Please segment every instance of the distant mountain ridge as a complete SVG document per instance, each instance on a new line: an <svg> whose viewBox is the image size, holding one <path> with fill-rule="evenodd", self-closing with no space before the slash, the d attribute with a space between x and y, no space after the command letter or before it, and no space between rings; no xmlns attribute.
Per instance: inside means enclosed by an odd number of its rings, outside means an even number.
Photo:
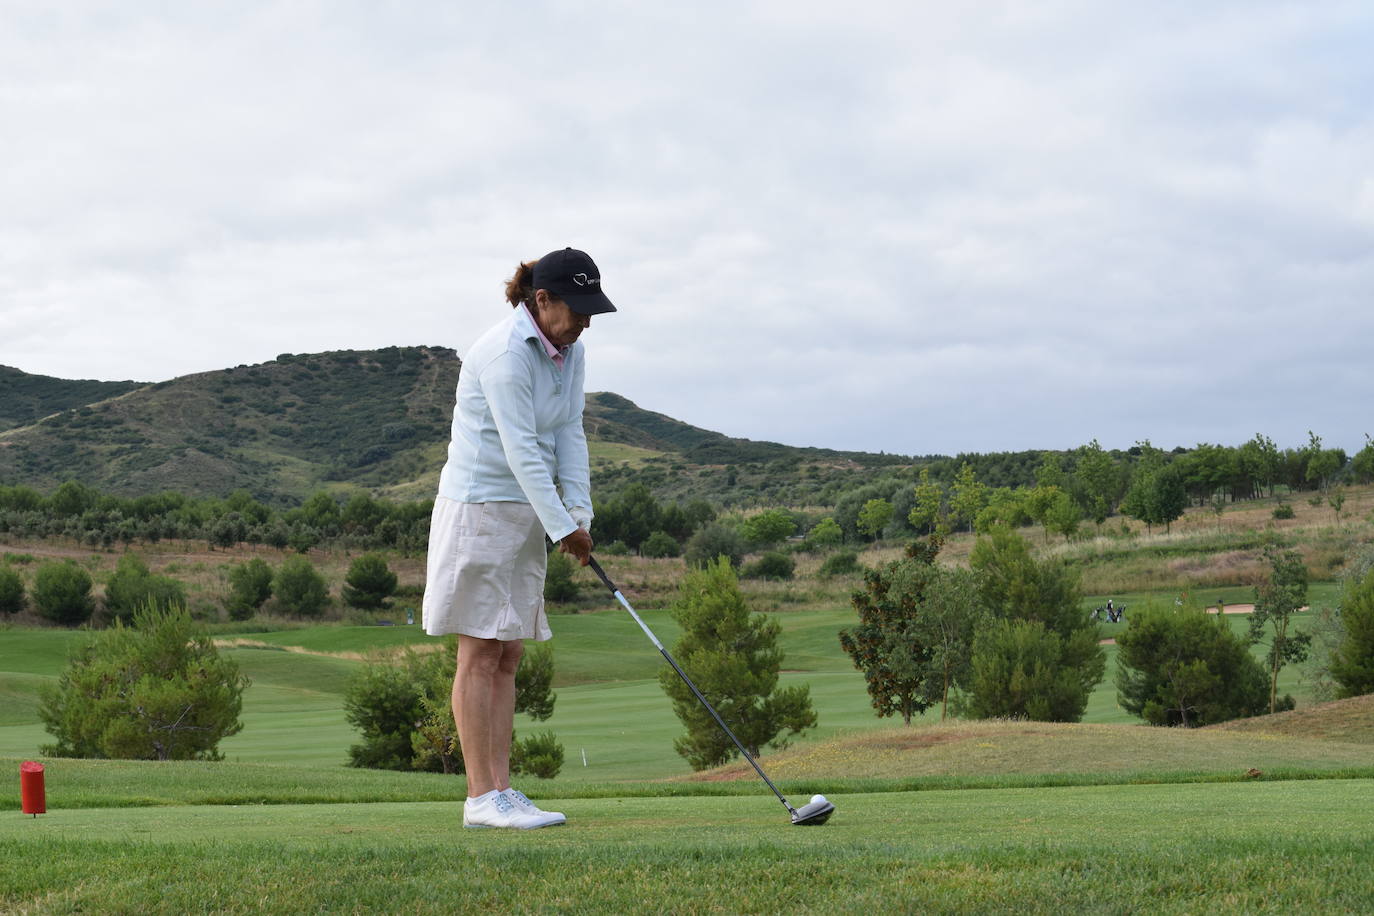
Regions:
<svg viewBox="0 0 1374 916"><path fill-rule="evenodd" d="M23 484L47 491L69 478L125 497L171 489L195 496L222 496L243 488L261 500L295 501L325 486L356 486L407 499L433 494L445 455L460 361L454 349L436 346L282 355L269 362L183 376L159 383L63 381L7 368L0 375L0 484ZM585 418L590 442L628 445L697 466L770 461L824 461L859 468L894 463L898 457L805 448L733 438L648 411L616 393L589 393Z"/></svg>
<svg viewBox="0 0 1374 916"><path fill-rule="evenodd" d="M91 380L66 380L48 376L27 373L12 367L0 365L0 431L31 424L49 415L109 398L137 389L147 383L131 381L107 382Z"/></svg>

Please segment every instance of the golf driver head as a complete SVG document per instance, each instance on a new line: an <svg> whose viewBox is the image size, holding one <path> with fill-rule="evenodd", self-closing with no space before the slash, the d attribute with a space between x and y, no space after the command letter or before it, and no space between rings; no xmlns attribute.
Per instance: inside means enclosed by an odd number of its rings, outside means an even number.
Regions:
<svg viewBox="0 0 1374 916"><path fill-rule="evenodd" d="M835 810L835 806L821 795L815 795L808 804L794 810L791 823L795 826L816 826L824 824L831 816Z"/></svg>

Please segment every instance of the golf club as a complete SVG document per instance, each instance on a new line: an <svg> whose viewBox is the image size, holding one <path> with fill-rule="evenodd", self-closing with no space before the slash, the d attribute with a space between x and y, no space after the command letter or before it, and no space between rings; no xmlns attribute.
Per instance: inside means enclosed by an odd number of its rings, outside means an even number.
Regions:
<svg viewBox="0 0 1374 916"><path fill-rule="evenodd" d="M665 648L606 574L595 558L589 558L589 566L631 616L721 728L789 812L793 826L825 824L835 810L835 806L821 795L814 795L810 802L797 809L791 805L693 682Z"/></svg>

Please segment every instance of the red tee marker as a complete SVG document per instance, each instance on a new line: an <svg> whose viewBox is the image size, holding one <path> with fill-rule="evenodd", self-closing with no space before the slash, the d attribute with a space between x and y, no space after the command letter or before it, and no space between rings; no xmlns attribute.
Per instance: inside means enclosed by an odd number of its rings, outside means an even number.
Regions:
<svg viewBox="0 0 1374 916"><path fill-rule="evenodd" d="M20 770L21 776L21 791L22 811L35 817L39 814L46 813L44 777L44 766L38 762L26 761L21 764Z"/></svg>

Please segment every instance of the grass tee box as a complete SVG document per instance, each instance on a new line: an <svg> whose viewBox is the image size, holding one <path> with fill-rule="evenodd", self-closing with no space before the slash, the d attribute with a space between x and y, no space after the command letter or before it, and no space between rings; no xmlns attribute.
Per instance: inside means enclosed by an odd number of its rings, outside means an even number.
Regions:
<svg viewBox="0 0 1374 916"><path fill-rule="evenodd" d="M118 808L55 811L42 819L0 818L0 909L39 912L477 912L966 912L1367 912L1374 908L1374 779L1205 785L1082 787L849 795L825 832L778 829L772 797L552 799L569 817L569 827L535 832L462 831L456 801ZM146 779L157 779L158 766L145 763Z"/></svg>

